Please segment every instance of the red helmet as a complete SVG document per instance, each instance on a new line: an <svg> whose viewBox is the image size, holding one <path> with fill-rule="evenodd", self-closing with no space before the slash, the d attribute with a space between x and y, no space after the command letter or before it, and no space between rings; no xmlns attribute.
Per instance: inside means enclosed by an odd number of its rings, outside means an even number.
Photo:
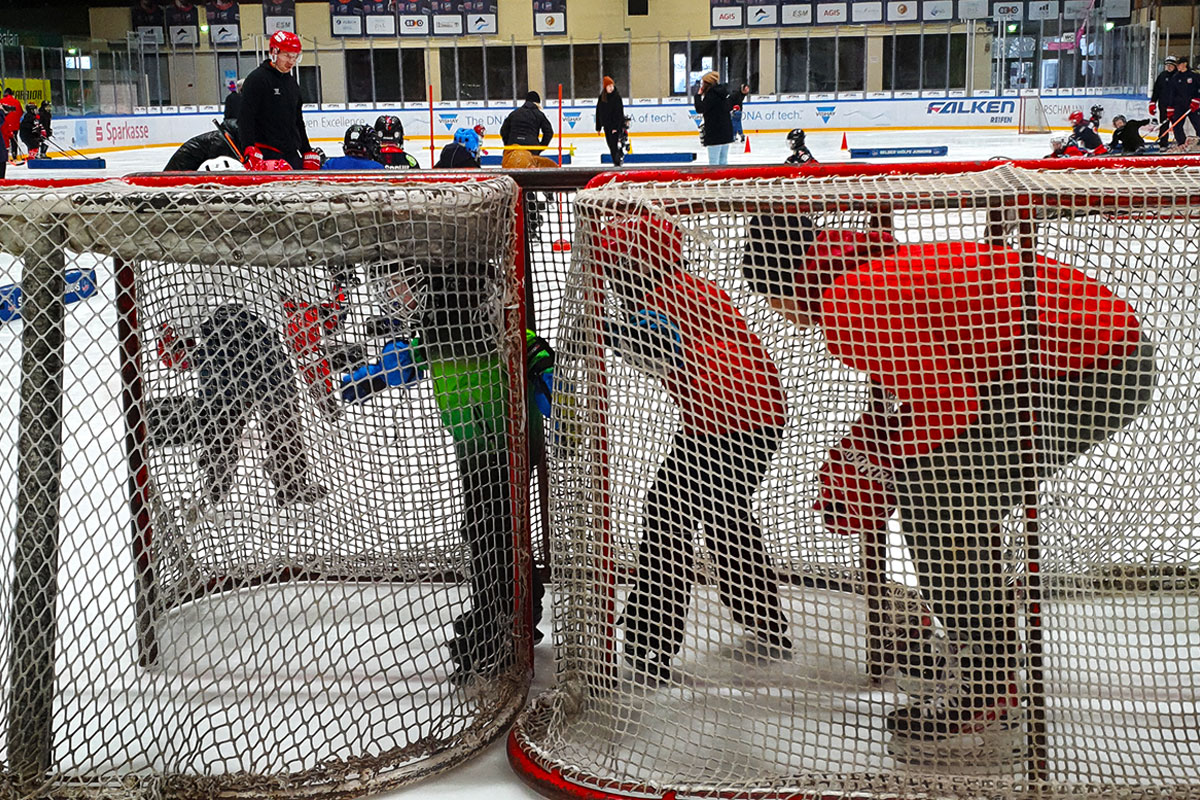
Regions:
<svg viewBox="0 0 1200 800"><path fill-rule="evenodd" d="M1074 111L1069 116L1069 121L1072 123L1081 123L1084 119L1084 115L1082 111Z"/></svg>
<svg viewBox="0 0 1200 800"><path fill-rule="evenodd" d="M302 45L300 37L290 31L278 30L268 39L268 50L292 53L300 53L302 50Z"/></svg>

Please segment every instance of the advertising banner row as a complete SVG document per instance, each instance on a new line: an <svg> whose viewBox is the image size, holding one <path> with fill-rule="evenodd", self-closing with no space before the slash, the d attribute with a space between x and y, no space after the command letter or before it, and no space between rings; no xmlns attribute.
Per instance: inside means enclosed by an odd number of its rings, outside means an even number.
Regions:
<svg viewBox="0 0 1200 800"><path fill-rule="evenodd" d="M812 101L752 100L743 107L743 125L747 132L766 131L784 132L797 127L811 132L880 129L954 130L978 129L1013 130L1017 124L1019 97L998 97L882 99ZM106 150L177 144L212 129L211 119L221 114L215 107L202 109L178 109L173 113L145 113L119 117L91 117L56 121L70 137L72 148ZM400 116L412 152L417 153L429 144L431 109L414 104L404 108L359 108L311 110L304 113L309 135L314 142L340 142L351 124L371 124L383 112ZM698 134L700 119L688 103L670 104L634 100L626 105L634 138L642 134ZM432 132L443 144L459 127L486 126L485 146L499 146L498 130L513 106L469 107L437 102L432 111ZM1103 105L1106 119L1115 114L1146 117L1146 99L1128 96L1092 96L1045 97L1041 99L1051 127L1067 129L1067 118L1074 110L1088 114L1092 105ZM563 105L561 138L566 146L582 137L595 137L594 104ZM558 129L559 108L549 103L544 111ZM923 136L923 141L938 144L935 134Z"/></svg>
<svg viewBox="0 0 1200 800"><path fill-rule="evenodd" d="M492 35L498 33L498 0L330 0L330 35L337 37L374 37ZM209 43L215 46L240 44L240 3L233 0L209 0L203 6L203 24L200 4L187 0L175 0L165 5L159 0L132 0L132 26L143 42L161 45L190 46L199 44L202 33L207 30ZM542 35L566 35L566 0L525 0L531 3L535 33ZM268 36L279 30L297 32L295 0L264 0L262 7L264 30Z"/></svg>
<svg viewBox="0 0 1200 800"><path fill-rule="evenodd" d="M819 25L927 22L945 22L955 20L990 19L1005 21L1069 20L1074 21L1098 11L1108 18L1126 18L1130 16L1130 0L710 0L710 20L712 29L781 27Z"/></svg>

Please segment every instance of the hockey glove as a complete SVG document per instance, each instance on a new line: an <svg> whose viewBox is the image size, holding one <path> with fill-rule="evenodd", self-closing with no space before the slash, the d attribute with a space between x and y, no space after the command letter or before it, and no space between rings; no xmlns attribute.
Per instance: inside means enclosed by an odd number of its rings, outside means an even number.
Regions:
<svg viewBox="0 0 1200 800"><path fill-rule="evenodd" d="M660 373L665 370L680 369L684 366L682 336L677 326L662 312L642 309L631 314L626 322L610 326L608 341L609 346L619 351L624 359L637 369L652 373Z"/></svg>
<svg viewBox="0 0 1200 800"><path fill-rule="evenodd" d="M260 149L252 145L243 150L243 161L247 169L251 171L261 171L264 158Z"/></svg>
<svg viewBox="0 0 1200 800"><path fill-rule="evenodd" d="M413 348L408 342L394 341L384 346L379 362L366 365L355 370L351 375L342 377L342 397L348 402L362 401L375 392L388 387L409 386L421 378L421 372L416 366Z"/></svg>
<svg viewBox="0 0 1200 800"><path fill-rule="evenodd" d="M189 353L196 345L195 340L190 338L180 339L175 329L167 323L163 323L160 327L160 336L156 345L157 354L165 367L185 370L190 369Z"/></svg>
<svg viewBox="0 0 1200 800"><path fill-rule="evenodd" d="M311 171L320 170L325 160L323 153L319 149L315 149L304 154L303 159L303 169Z"/></svg>
<svg viewBox="0 0 1200 800"><path fill-rule="evenodd" d="M1190 103L1190 111L1195 112L1200 111L1200 98L1193 98Z"/></svg>
<svg viewBox="0 0 1200 800"><path fill-rule="evenodd" d="M821 513L827 531L845 536L858 536L870 530L881 530L885 527L897 503L894 484L891 471L875 463L864 452L837 447L833 449L819 473L820 492L812 508Z"/></svg>
<svg viewBox="0 0 1200 800"><path fill-rule="evenodd" d="M551 413L551 399L553 392L553 372L555 360L555 354L549 343L532 331L527 329L526 334L527 379L528 389L534 400L540 413L548 419Z"/></svg>
<svg viewBox="0 0 1200 800"><path fill-rule="evenodd" d="M1157 104L1154 102L1149 102L1149 113L1151 116L1155 116L1157 112Z"/></svg>

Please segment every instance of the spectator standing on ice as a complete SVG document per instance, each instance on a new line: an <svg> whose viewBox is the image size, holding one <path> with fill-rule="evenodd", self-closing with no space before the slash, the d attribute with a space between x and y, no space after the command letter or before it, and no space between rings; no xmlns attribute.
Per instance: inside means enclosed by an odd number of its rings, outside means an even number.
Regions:
<svg viewBox="0 0 1200 800"><path fill-rule="evenodd" d="M694 108L703 119L704 140L710 165L728 165L729 144L734 140L734 132L732 120L732 110L735 105L741 105L749 88L744 85L736 92L731 95L726 84L720 82L717 71L710 71L703 76L694 99Z"/></svg>
<svg viewBox="0 0 1200 800"><path fill-rule="evenodd" d="M320 160L310 145L303 118L300 89L292 70L300 63L302 46L298 35L287 31L276 31L269 39L269 58L247 76L243 84L243 101L238 123L240 140L244 143L245 161L252 170L263 160L283 160L293 169L320 169Z"/></svg>
<svg viewBox="0 0 1200 800"><path fill-rule="evenodd" d="M1150 97L1149 106L1149 112L1152 118L1156 115L1160 123L1160 133L1158 141L1160 147L1168 146L1168 139L1166 131L1170 123L1167 107L1167 88L1179 60L1174 56L1167 56L1164 62L1164 68L1158 75L1155 80Z"/></svg>
<svg viewBox="0 0 1200 800"><path fill-rule="evenodd" d="M243 97L241 90L243 81L230 81L228 85L229 92L224 101L223 118L224 122L236 124L240 116L243 103Z"/></svg>
<svg viewBox="0 0 1200 800"><path fill-rule="evenodd" d="M513 151L506 149L514 145L529 148L531 155L539 155L550 142L554 135L553 127L540 106L541 98L537 91L528 91L524 104L510 113L501 126L500 133L503 143L506 148L505 157Z"/></svg>
<svg viewBox="0 0 1200 800"><path fill-rule="evenodd" d="M602 89L596 105L596 130L603 133L613 161L614 166L621 166L624 154L622 141L625 128L625 118L622 98L612 78L604 75Z"/></svg>

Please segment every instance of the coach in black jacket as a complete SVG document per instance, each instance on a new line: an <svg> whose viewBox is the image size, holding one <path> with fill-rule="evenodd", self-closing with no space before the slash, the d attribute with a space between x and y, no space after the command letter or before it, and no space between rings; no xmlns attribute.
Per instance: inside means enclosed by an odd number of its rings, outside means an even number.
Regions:
<svg viewBox="0 0 1200 800"><path fill-rule="evenodd" d="M535 146L543 148L549 144L554 134L551 124L539 105L541 101L540 95L535 91L529 91L526 96L524 105L512 112L503 122L500 133L504 146L514 145ZM540 154L542 149L529 151L534 155Z"/></svg>
<svg viewBox="0 0 1200 800"><path fill-rule="evenodd" d="M238 122L239 138L244 148L257 147L267 159L283 159L296 170L303 169L303 155L311 151L302 114L302 104L299 84L291 72L281 72L269 58L246 77L242 89L242 106Z"/></svg>

